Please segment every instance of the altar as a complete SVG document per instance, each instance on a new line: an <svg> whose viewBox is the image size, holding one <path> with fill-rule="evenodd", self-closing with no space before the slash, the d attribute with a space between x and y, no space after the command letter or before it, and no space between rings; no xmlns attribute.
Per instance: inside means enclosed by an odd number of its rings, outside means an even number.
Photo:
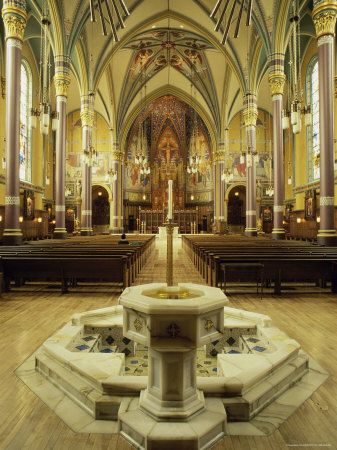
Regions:
<svg viewBox="0 0 337 450"><path fill-rule="evenodd" d="M160 239L166 239L167 235L167 231L165 226L162 226L158 227L158 234ZM177 225L175 228L174 226L173 237L178 237L179 229L179 228Z"/></svg>

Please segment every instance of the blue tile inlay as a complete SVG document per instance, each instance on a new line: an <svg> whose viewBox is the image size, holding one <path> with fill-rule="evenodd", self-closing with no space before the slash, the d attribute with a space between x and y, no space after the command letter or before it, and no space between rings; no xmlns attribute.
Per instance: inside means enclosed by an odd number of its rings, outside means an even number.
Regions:
<svg viewBox="0 0 337 450"><path fill-rule="evenodd" d="M251 337L246 340L249 342L255 343L261 341L259 339L252 337Z"/></svg>
<svg viewBox="0 0 337 450"><path fill-rule="evenodd" d="M236 350L231 349L231 350L226 353L231 354L240 354L242 353Z"/></svg>
<svg viewBox="0 0 337 450"><path fill-rule="evenodd" d="M90 347L84 344L80 345L75 347L77 348L77 349L81 351L85 350L90 348Z"/></svg>
<svg viewBox="0 0 337 450"><path fill-rule="evenodd" d="M108 348L105 348L99 351L102 353L114 353L112 349Z"/></svg>
<svg viewBox="0 0 337 450"><path fill-rule="evenodd" d="M89 341L95 340L95 337L91 336L87 336L81 339L88 342Z"/></svg>
<svg viewBox="0 0 337 450"><path fill-rule="evenodd" d="M266 348L265 348L261 346L256 346L252 348L254 349L253 350L260 352L262 352L266 351Z"/></svg>

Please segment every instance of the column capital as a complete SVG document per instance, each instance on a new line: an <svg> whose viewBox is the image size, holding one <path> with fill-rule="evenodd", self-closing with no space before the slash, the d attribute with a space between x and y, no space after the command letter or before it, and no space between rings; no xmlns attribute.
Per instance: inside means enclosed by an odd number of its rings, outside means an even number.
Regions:
<svg viewBox="0 0 337 450"><path fill-rule="evenodd" d="M112 160L114 161L123 162L124 160L124 153L121 151L117 150L113 150L112 155Z"/></svg>
<svg viewBox="0 0 337 450"><path fill-rule="evenodd" d="M245 96L244 103L244 108L243 113L244 123L246 127L256 126L256 124L258 116L258 111L256 101L256 95L251 93L247 93Z"/></svg>
<svg viewBox="0 0 337 450"><path fill-rule="evenodd" d="M285 55L281 53L274 53L269 56L269 75L268 79L271 92L271 96L283 95L284 91L284 86L286 79L284 71L284 63Z"/></svg>
<svg viewBox="0 0 337 450"><path fill-rule="evenodd" d="M83 127L87 126L88 127L93 127L94 123L94 112L92 111L88 108L83 108L85 109L81 109L81 113L80 114L82 126Z"/></svg>
<svg viewBox="0 0 337 450"><path fill-rule="evenodd" d="M23 42L24 32L26 27L27 21L26 0L4 0L3 2L2 15L4 23L5 29L5 36L6 40L10 38L17 39Z"/></svg>
<svg viewBox="0 0 337 450"><path fill-rule="evenodd" d="M320 39L321 37L330 35L333 36L335 35L335 29L337 14L337 0L315 0L314 3L314 7L312 15L315 27L316 33L317 38Z"/></svg>
<svg viewBox="0 0 337 450"><path fill-rule="evenodd" d="M56 55L55 58L55 72L54 81L56 92L56 96L62 96L67 97L68 93L68 89L70 84L70 57L63 55Z"/></svg>
<svg viewBox="0 0 337 450"><path fill-rule="evenodd" d="M219 141L218 143L218 147L216 151L215 153L214 151L213 161L216 162L224 162L225 160L225 142L223 141Z"/></svg>
<svg viewBox="0 0 337 450"><path fill-rule="evenodd" d="M268 80L272 96L276 96L280 95L282 96L284 92L284 87L286 79L284 72L274 72L269 74L269 76Z"/></svg>

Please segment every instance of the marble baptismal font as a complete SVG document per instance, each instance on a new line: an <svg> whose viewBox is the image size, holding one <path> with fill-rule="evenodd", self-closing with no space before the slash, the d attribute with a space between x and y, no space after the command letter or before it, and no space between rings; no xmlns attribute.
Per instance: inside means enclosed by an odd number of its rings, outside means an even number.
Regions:
<svg viewBox="0 0 337 450"><path fill-rule="evenodd" d="M64 326L50 337L17 371L17 375L76 432L91 433L120 433L138 449L164 450L174 448L181 450L206 449L227 435L268 435L290 416L326 379L327 375L301 348L299 344L273 325L272 320L267 316L229 307L227 298L221 289L189 283L174 285L172 277L172 246L174 226L170 217L167 228L167 283L155 283L128 287L121 294L118 305L77 314Z"/></svg>

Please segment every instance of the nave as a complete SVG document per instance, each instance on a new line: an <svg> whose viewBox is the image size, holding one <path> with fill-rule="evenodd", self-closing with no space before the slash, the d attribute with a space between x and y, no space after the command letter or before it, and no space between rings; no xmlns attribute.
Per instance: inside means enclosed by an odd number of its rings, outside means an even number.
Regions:
<svg viewBox="0 0 337 450"><path fill-rule="evenodd" d="M6 412L0 425L0 448L13 450L22 449L109 449L128 450L134 448L118 435L90 434L74 433L38 398L15 376L15 371L47 338L64 324L75 313L115 305L118 297L110 287L77 287L64 296L57 292L46 292L29 285L13 289L2 296L0 303L2 337L0 347L2 357L0 399L0 410ZM336 299L327 291L318 289L315 295L302 293L298 291L277 296L265 293L262 301L255 293L229 295L230 306L269 315L277 326L299 342L304 350L331 374L327 381L276 431L269 436L229 436L214 446L215 450L223 449L258 450L281 450L297 444L312 446L324 445L330 448L337 448L337 433L335 425L337 420L337 391L336 384L335 331ZM137 279L136 284L165 281L165 270L166 246L164 241L156 239L156 247ZM186 254L180 246L180 239L174 239L174 277L177 282L189 281L202 284L204 283Z"/></svg>

